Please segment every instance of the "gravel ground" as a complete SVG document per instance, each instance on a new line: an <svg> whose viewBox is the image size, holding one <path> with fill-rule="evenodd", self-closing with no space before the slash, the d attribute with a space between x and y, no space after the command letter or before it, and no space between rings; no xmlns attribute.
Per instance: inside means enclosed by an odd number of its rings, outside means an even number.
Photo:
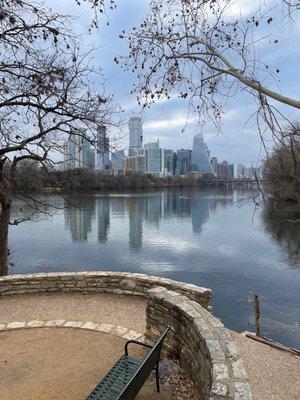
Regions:
<svg viewBox="0 0 300 400"><path fill-rule="evenodd" d="M17 296L11 296L0 299L0 323L6 323L14 321L48 320L61 319L72 321L91 321L95 323L110 324L117 326L123 326L141 333L145 333L146 319L146 300L142 298L130 296L119 296L112 294L80 294L50 293L48 294L40 294Z"/></svg>
<svg viewBox="0 0 300 400"><path fill-rule="evenodd" d="M41 329L21 330L0 333L0 353L1 399L20 400L63 400L67 399L78 400L84 399L123 353L124 345L124 339L104 333L80 330L57 328L45 328ZM156 393L155 380L153 376L148 379L137 397L137 400L175 400L186 399L195 400L193 386L177 363L165 360L161 364L161 394ZM144 357L146 353L132 350L135 357Z"/></svg>
<svg viewBox="0 0 300 400"><path fill-rule="evenodd" d="M253 400L300 400L300 357L276 349L264 344L259 343L243 335L230 331L231 335L236 343L239 352L243 360L246 371L249 377Z"/></svg>

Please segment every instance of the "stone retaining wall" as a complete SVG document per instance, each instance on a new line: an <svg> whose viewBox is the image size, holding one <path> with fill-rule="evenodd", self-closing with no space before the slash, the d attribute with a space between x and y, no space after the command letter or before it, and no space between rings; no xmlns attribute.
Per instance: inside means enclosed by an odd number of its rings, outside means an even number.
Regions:
<svg viewBox="0 0 300 400"><path fill-rule="evenodd" d="M153 340L164 330L166 325L172 325L172 331L167 335L165 348L169 354L178 356L182 365L189 374L196 387L200 400L251 400L250 389L242 362L237 353L235 345L226 329L221 322L200 305L194 301L179 293L160 287L149 290L149 296L147 310L147 338Z"/></svg>
<svg viewBox="0 0 300 400"><path fill-rule="evenodd" d="M148 298L147 311L147 331L148 339L155 340L166 325L172 325L172 330L166 339L166 352L178 356L182 364L194 382L201 400L251 400L250 390L242 363L238 356L235 346L223 324L207 310L212 295L211 290L193 285L141 274L133 274L122 272L106 272L55 273L24 275L13 275L0 278L0 296L53 292L75 292L90 293L105 292L119 294L142 296ZM15 322L14 325L0 326L0 330L12 329L28 327L25 322ZM82 324L89 329L96 324L90 323L90 325ZM74 324L78 325L78 322L66 322L67 326ZM101 325L95 329L107 329ZM40 321L30 321L35 323L46 324ZM55 322L48 320L47 325Z"/></svg>
<svg viewBox="0 0 300 400"><path fill-rule="evenodd" d="M143 274L134 274L122 272L115 272L105 271L103 272L54 273L25 275L12 275L0 278L0 296L5 296L17 294L28 294L46 292L85 292L83 293L107 292L119 294L127 294L147 297L147 291L156 286L160 286L183 294L205 307L206 309L212 296L211 290L193 285L174 281L169 279L150 276Z"/></svg>

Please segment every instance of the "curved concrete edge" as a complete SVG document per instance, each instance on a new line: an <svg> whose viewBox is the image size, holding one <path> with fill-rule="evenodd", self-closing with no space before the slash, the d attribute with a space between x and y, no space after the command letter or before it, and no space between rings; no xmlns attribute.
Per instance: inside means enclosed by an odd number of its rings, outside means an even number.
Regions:
<svg viewBox="0 0 300 400"><path fill-rule="evenodd" d="M221 322L199 304L183 295L160 287L149 290L149 296L147 308L147 338L153 340L164 330L166 325L171 325L172 329L166 340L166 350L169 354L178 356L181 363L195 384L200 400L251 400L252 398L247 376L242 361L238 355L235 344L231 338L229 333Z"/></svg>
<svg viewBox="0 0 300 400"><path fill-rule="evenodd" d="M28 294L48 292L75 292L94 293L105 292L109 293L134 295L146 297L149 289L158 286L181 293L198 303L207 309L212 295L211 289L201 287L191 284L175 281L170 279L140 274L122 272L102 271L96 272L92 272L62 273L50 273L19 275L11 275L0 278L0 296L5 296L19 294Z"/></svg>
<svg viewBox="0 0 300 400"><path fill-rule="evenodd" d="M0 332L10 331L17 330L25 329L44 328L65 328L80 329L110 334L120 337L127 340L144 340L144 335L133 330L128 329L125 327L120 326L116 326L109 324L100 324L94 323L90 321L83 322L77 321L68 321L59 319L61 320L54 320L42 321L38 320L26 321L18 321L10 322L6 324L0 324Z"/></svg>

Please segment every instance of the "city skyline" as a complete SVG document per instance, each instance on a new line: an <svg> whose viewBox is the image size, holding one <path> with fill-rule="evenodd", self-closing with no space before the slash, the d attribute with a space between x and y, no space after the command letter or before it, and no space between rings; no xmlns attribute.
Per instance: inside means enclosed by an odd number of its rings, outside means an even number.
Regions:
<svg viewBox="0 0 300 400"><path fill-rule="evenodd" d="M241 163L235 165L223 159L222 162L218 162L218 158L211 154L202 134L198 132L193 138L193 142L192 146L193 150L185 148L174 150L161 147L159 136L154 142L150 142L144 137L143 130L143 119L139 116L135 115L128 120L128 146L122 150L111 151L110 146L110 141L106 126L98 126L96 138L95 142L92 141L87 131L78 129L78 135L70 135L63 148L63 152L64 160L62 165L64 170L78 168L88 168L117 175L133 172L144 173L149 173L160 177L185 175L189 173L197 174L198 173L210 175L220 179L253 179L261 176L261 168L252 165L248 167Z"/></svg>

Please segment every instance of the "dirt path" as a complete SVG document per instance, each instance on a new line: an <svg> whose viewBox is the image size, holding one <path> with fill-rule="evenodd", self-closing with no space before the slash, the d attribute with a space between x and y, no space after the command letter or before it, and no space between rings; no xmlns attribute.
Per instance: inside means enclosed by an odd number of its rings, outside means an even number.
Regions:
<svg viewBox="0 0 300 400"><path fill-rule="evenodd" d="M240 334L230 331L236 343L238 351L243 359L245 368L248 375L254 400L300 400L300 357L275 349L267 345L259 343Z"/></svg>

